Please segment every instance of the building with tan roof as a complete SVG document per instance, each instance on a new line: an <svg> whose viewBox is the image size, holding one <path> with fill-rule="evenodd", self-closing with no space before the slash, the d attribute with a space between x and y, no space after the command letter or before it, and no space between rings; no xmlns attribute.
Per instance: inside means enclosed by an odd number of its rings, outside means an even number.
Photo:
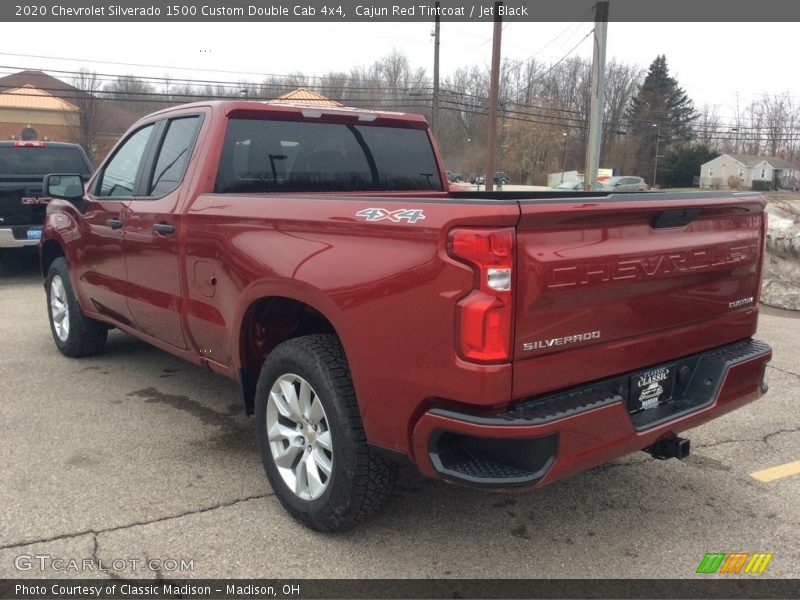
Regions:
<svg viewBox="0 0 800 600"><path fill-rule="evenodd" d="M96 162L101 159L133 122L137 121L137 116L108 100L98 98L41 71L26 70L0 78L0 139L35 139L84 143L81 125L82 110L91 105L94 113L92 148L86 147L87 154Z"/></svg>
<svg viewBox="0 0 800 600"><path fill-rule="evenodd" d="M335 101L315 92L302 87L287 93L272 101L272 103L283 103L295 105L341 107L345 105Z"/></svg>

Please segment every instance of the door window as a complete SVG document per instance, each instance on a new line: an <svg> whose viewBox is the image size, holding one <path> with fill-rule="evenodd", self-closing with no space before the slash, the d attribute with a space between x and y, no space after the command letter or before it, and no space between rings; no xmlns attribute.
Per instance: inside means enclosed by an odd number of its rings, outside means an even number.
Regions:
<svg viewBox="0 0 800 600"><path fill-rule="evenodd" d="M154 125L150 124L133 133L116 152L104 169L97 190L97 194L102 197L131 197L135 188L136 179L148 142L153 131Z"/></svg>
<svg viewBox="0 0 800 600"><path fill-rule="evenodd" d="M177 188L183 178L192 150L200 122L200 116L172 119L169 123L159 153L148 190L148 195L159 197L167 194Z"/></svg>

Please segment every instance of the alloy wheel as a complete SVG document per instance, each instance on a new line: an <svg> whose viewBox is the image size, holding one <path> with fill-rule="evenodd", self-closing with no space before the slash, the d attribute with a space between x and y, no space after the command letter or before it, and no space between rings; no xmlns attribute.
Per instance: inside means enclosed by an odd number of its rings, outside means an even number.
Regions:
<svg viewBox="0 0 800 600"><path fill-rule="evenodd" d="M294 374L285 374L278 378L272 386L267 403L266 425L271 455L283 480L296 496L305 500L316 500L325 492L330 481L333 465L333 445L327 417L323 405L313 387L304 379Z"/></svg>
<svg viewBox="0 0 800 600"><path fill-rule="evenodd" d="M66 342L69 335L69 308L64 283L60 276L56 275L51 279L50 294L50 300L51 316L56 335L61 342Z"/></svg>

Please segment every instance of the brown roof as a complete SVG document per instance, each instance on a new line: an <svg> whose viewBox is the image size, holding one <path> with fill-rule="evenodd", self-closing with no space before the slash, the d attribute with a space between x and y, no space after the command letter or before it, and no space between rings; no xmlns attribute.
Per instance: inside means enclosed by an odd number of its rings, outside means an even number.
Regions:
<svg viewBox="0 0 800 600"><path fill-rule="evenodd" d="M298 105L321 106L331 106L340 107L344 105L328 98L320 94L304 88L299 88L281 96L277 99L273 100L272 103L285 103Z"/></svg>
<svg viewBox="0 0 800 600"><path fill-rule="evenodd" d="M0 95L7 93L16 93L20 96L19 88L35 88L37 92L31 91L28 96L38 95L40 91L73 105L90 94L39 70L26 70L0 78ZM138 116L110 101L101 99L102 123L101 122L102 133L122 133L137 120Z"/></svg>

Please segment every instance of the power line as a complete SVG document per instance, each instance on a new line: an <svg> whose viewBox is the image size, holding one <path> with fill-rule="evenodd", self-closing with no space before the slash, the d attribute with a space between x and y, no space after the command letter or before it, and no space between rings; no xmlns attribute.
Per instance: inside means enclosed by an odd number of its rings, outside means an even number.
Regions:
<svg viewBox="0 0 800 600"><path fill-rule="evenodd" d="M522 62L527 62L542 54L543 50L562 36L566 31L571 30L570 35L565 38L563 43L565 44L573 38L580 31L581 27L586 25L588 23L583 22L579 23L573 23L558 35L543 46ZM546 55L554 58L554 56Z"/></svg>
<svg viewBox="0 0 800 600"><path fill-rule="evenodd" d="M147 83L163 85L211 85L238 90L248 86L259 87L280 87L286 89L294 89L298 87L297 82L283 83L268 80L261 82L243 82L208 80L186 79L177 79L166 77L127 75L119 75L104 73L88 72L91 76L103 83L114 83L128 79L133 79ZM316 84L317 86L323 85L327 88L337 90L349 90L353 89L375 91L382 91L386 89L384 85L365 86L360 82L356 88L345 86L330 86L323 84ZM87 72L52 69L48 69L49 72L74 77L80 76ZM0 69L12 70L9 74L17 74L20 68L7 65L0 65ZM31 77L48 77L47 73L27 73ZM297 79L294 75L281 76L288 80ZM432 89L431 87L425 86L417 89ZM352 82L357 82L352 78L348 79Z"/></svg>
<svg viewBox="0 0 800 600"><path fill-rule="evenodd" d="M133 102L174 104L181 101L194 100L229 99L237 96L242 88L271 89L288 89L297 86L294 82L267 81L261 84L210 80L175 80L164 77L135 77L140 80L155 85L185 85L186 89L169 92L150 91L98 90L92 93L103 99ZM677 124L664 119L629 119L605 119L606 128L656 124L668 132L684 126L695 136L706 140L737 141L741 143L755 142L794 141L798 139L792 133L784 133L786 126L756 126L691 123ZM328 85L324 83L312 84L312 87L339 94L349 103L360 106L391 106L406 108L429 108L432 96L428 91L432 89L425 85L412 88L391 88L384 84L374 87L350 80L350 84ZM501 107L504 118L558 126L570 129L585 129L585 111L517 102L512 102L512 108ZM443 97L450 111L461 111L467 114L484 114L487 97L444 87L443 91L451 94L451 98ZM78 98L88 92L41 87L43 91L53 92L65 98ZM130 75L94 74L101 83L114 83ZM262 93L249 99L257 100L275 100L276 96ZM197 89L197 83L216 88L213 93ZM55 72L77 76L83 74L78 71L55 70ZM0 69L19 69L7 64ZM375 97L374 92L380 92L380 97ZM640 133L647 130L639 127ZM291 80L295 76L284 76Z"/></svg>
<svg viewBox="0 0 800 600"><path fill-rule="evenodd" d="M191 101L210 100L227 100L238 98L238 95L210 94L197 91L180 92L127 92L125 101L146 104L174 104ZM431 95L408 97L403 91L384 88L384 97L377 99L353 98L348 101L360 106L411 108L430 108ZM570 129L585 130L587 126L579 120L517 109L500 108L503 118ZM779 137L766 132L755 130L751 133L740 133L738 137L727 132L708 130L699 130L695 128L693 132L695 136L707 139L738 141L742 143L754 141L770 142L776 140L792 141L799 137L784 134ZM440 101L447 110L469 114L486 115L488 111L484 105L472 103L462 103L444 98ZM43 91L57 93L66 99L77 99L82 92L53 88L38 88ZM604 126L607 132L619 128L619 120L604 120ZM107 101L119 100L109 96L113 96L112 92L100 91L96 98ZM267 101L279 99L275 96L260 95L248 98L257 101ZM33 93L16 93L16 97L41 97Z"/></svg>
<svg viewBox="0 0 800 600"><path fill-rule="evenodd" d="M594 28L588 33L574 46L565 54L554 63L551 64L547 70L543 73L536 74L534 78L529 79L526 83L526 85L530 86L530 84L538 80L541 80L548 76L551 72L568 58L594 31ZM523 64L525 64L530 61L530 58L525 61L520 61L516 66L511 69L511 72L515 71L519 72ZM514 93L519 96L519 85Z"/></svg>
<svg viewBox="0 0 800 600"><path fill-rule="evenodd" d="M569 56L573 52L590 36L594 33L594 28L583 37L583 38L555 63L553 63L544 73L536 75L539 80L545 77L551 72Z"/></svg>
<svg viewBox="0 0 800 600"><path fill-rule="evenodd" d="M183 71L223 73L234 75L255 75L263 77L288 77L291 75L283 74L278 74L244 71L238 71L218 69L210 69L191 67L186 67L112 61L108 61L83 58L58 57L28 54L0 52L0 55L18 58L30 58L76 62L83 64L99 64L153 68L177 70ZM327 76L310 76L304 76L309 79L322 79ZM55 69L47 69L48 71L57 72Z"/></svg>
<svg viewBox="0 0 800 600"><path fill-rule="evenodd" d="M106 73L91 73L102 83L116 83L131 78L147 83L165 85L199 85L214 86L224 89L228 89L235 94L248 85L257 88L270 88L293 89L297 87L296 83L281 83L273 81L258 83L252 83L210 80L189 80L175 79L164 77L123 75L119 76ZM323 88L327 91L363 95L373 91L384 93L387 89L386 85L374 86L365 86L361 83L355 84L352 79L353 85L340 85L316 84L316 88ZM577 115L578 118L585 118L582 111L516 102L513 104L525 108L538 109ZM458 91L450 87L441 86L441 91L467 98L486 100L488 97ZM93 93L104 94L117 94L124 96L134 94L157 95L159 92L127 92L123 90L98 90ZM51 70L52 72L75 77L83 74L79 71ZM420 96L419 92L425 92L432 91L432 86L414 86L415 95ZM6 65L0 65L0 69L11 69L11 74L19 72L17 67ZM30 77L48 77L47 73L30 73ZM63 91L53 88L41 88L47 91ZM286 76L289 80L295 76Z"/></svg>

